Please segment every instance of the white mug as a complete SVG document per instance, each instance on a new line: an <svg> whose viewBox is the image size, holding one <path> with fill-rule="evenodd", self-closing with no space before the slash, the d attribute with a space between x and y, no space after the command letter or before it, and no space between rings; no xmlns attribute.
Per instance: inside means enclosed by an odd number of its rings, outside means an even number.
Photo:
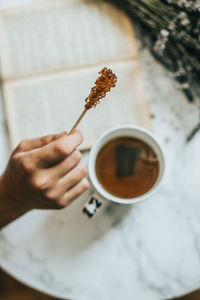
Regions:
<svg viewBox="0 0 200 300"><path fill-rule="evenodd" d="M157 189L163 177L165 166L165 162L164 153L162 147L155 136L152 135L152 133L142 127L130 125L122 125L113 128L107 131L101 136L98 139L92 148L90 153L89 160L89 175L91 182L95 189L95 193L93 194L91 198L85 205L82 211L89 216L87 217L92 217L102 204L103 201L111 201L116 203L125 204L137 203L142 201L150 197ZM108 192L104 188L100 183L97 178L95 169L96 159L99 153L103 146L113 139L126 136L127 137L133 137L138 139L144 142L152 148L156 155L158 159L159 165L159 173L156 181L151 189L145 193L137 197L131 198L123 198L117 197Z"/></svg>

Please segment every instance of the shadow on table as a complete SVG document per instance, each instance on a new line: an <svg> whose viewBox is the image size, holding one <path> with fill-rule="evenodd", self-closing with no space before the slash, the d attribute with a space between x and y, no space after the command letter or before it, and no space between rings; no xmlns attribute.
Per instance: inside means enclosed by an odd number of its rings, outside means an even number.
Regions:
<svg viewBox="0 0 200 300"><path fill-rule="evenodd" d="M87 248L91 247L95 243L99 242L103 238L112 230L117 228L123 221L124 219L129 213L132 207L131 205L123 205L111 203L99 212L91 219L81 211L84 203L80 203L79 201L75 201L72 205L65 209L61 211L52 212L48 216L43 223L42 228L40 228L40 234L43 230L43 237L45 238L45 242L48 246L49 252L55 253L57 251L62 251L58 248L63 248L67 257L75 256L82 252Z"/></svg>

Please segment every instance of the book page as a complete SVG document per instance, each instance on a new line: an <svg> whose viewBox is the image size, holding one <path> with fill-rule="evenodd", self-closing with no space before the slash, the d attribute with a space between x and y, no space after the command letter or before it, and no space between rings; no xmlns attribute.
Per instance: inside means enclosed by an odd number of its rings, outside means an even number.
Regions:
<svg viewBox="0 0 200 300"><path fill-rule="evenodd" d="M4 93L12 148L16 146L20 140L70 130L77 119L84 109L84 100L88 95L98 75L98 72L104 65L99 65L84 69L62 72L52 75L31 79L7 82L4 85ZM78 128L83 132L84 141L80 149L86 149L90 148L98 137L107 130L116 125L129 124L136 124L150 128L150 123L147 106L143 92L137 60L132 60L125 62L113 63L108 65L118 77L118 81L116 87L111 90L96 108L90 109L80 123Z"/></svg>
<svg viewBox="0 0 200 300"><path fill-rule="evenodd" d="M40 73L56 72L61 70L77 68L99 64L105 64L111 61L116 61L127 60L135 57L137 51L134 41L134 34L131 22L125 14L110 4L101 1L89 0L48 0L41 3L28 5L21 7L12 8L0 11L0 53L1 77L8 79L38 75Z"/></svg>
<svg viewBox="0 0 200 300"><path fill-rule="evenodd" d="M19 6L35 2L38 2L42 0L0 0L0 9L5 8L3 9L7 8Z"/></svg>

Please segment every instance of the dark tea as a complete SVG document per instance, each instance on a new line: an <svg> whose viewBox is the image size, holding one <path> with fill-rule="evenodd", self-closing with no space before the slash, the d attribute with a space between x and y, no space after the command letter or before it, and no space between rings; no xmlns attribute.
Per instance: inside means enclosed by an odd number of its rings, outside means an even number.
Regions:
<svg viewBox="0 0 200 300"><path fill-rule="evenodd" d="M121 198L132 198L140 196L146 193L154 186L159 174L159 162L155 153L151 147L140 139L125 136L123 137L115 138L102 147L97 156L95 166L97 179L106 191L115 196Z"/></svg>

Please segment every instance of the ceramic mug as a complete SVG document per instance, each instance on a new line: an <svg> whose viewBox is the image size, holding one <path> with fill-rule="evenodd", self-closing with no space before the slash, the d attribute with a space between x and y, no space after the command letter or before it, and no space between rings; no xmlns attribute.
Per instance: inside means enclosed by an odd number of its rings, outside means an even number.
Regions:
<svg viewBox="0 0 200 300"><path fill-rule="evenodd" d="M111 201L116 203L125 204L137 203L142 201L148 198L156 191L160 184L163 177L165 166L165 160L163 151L162 147L156 137L150 132L142 127L129 125L121 125L113 128L107 131L101 136L98 139L92 148L90 153L89 160L89 165L88 169L91 182L95 189L94 193L88 202L84 205L83 211L88 217L92 217L95 213L101 206L104 201ZM131 198L123 198L117 197L108 192L104 188L100 183L97 178L95 168L96 163L96 159L101 149L110 141L116 138L125 137L131 137L136 138L144 142L152 148L156 155L158 159L159 165L159 172L156 180L152 188L145 193L137 197Z"/></svg>

